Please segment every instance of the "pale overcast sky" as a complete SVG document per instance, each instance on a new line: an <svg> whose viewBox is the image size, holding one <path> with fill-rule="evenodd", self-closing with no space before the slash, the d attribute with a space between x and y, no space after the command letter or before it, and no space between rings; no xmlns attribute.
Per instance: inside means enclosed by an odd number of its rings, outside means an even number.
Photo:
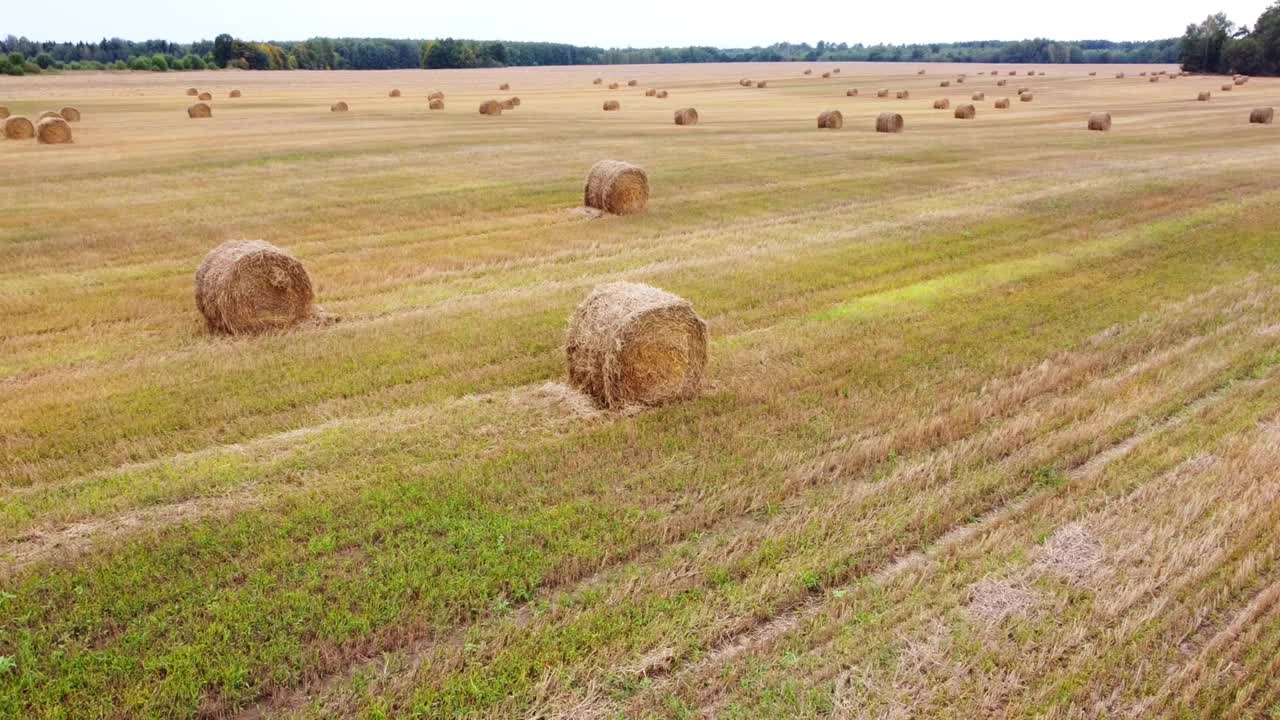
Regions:
<svg viewBox="0 0 1280 720"><path fill-rule="evenodd" d="M211 38L221 32L256 40L299 40L314 36L421 38L453 36L462 38L548 41L611 47L710 45L722 47L744 47L781 41L802 42L897 43L1026 38L1144 40L1182 35L1186 25L1220 9L1238 24L1252 25L1271 0L1050 0L969 2L945 1L828 3L822 2L765 3L719 0L644 0L633 5L586 0L374 0L365 4L328 0L62 0L51 5L30 1L8 3L0 20L0 35L24 35L34 40L74 41L116 36L133 40L160 38L181 42Z"/></svg>

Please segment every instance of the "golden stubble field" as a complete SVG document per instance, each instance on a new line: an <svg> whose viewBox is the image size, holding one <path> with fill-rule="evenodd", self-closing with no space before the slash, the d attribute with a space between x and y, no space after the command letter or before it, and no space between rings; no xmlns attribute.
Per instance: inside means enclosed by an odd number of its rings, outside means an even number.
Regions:
<svg viewBox="0 0 1280 720"><path fill-rule="evenodd" d="M0 717L1079 717L1271 717L1280 712L1280 377L1280 129L1247 123L1250 108L1280 105L1280 80L1257 78L1223 93L1219 77L1146 80L1160 66L1001 66L997 88L990 66L844 63L548 68L460 71L100 74L0 78L0 104L23 116L72 104L83 112L72 146L0 143ZM604 413L564 386L563 334L570 312L595 285L614 279L647 282L687 297L710 326L708 380L700 399L641 412ZM306 263L322 306L342 321L275 336L209 336L191 298L191 275L208 249L231 238L264 238ZM585 171L605 157L646 167L654 193L645 215L593 220L578 211ZM190 86L213 93L212 119L187 119ZM939 97L959 105L982 91L973 121L931 107ZM479 115L479 102L517 95L523 104L497 118ZM903 135L872 132L880 111L903 113ZM817 130L815 118L827 108L844 112L843 130ZM1110 133L1084 129L1093 111L1112 113ZM700 125L673 125L679 107L697 108ZM446 111L427 111L430 90L446 93Z"/></svg>

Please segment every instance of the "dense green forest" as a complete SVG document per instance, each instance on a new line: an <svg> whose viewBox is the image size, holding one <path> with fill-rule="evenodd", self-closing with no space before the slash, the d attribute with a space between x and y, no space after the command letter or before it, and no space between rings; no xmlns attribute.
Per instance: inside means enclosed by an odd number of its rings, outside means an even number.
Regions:
<svg viewBox="0 0 1280 720"><path fill-rule="evenodd" d="M1220 13L1189 27L1184 37L1142 42L1023 40L894 45L871 45L840 43L778 43L765 47L726 49L711 47L659 48L603 48L554 43L467 40L450 38L430 40L362 38L314 38L303 41L277 42L246 41L224 34L210 41L181 44L158 40L135 42L115 38L92 42L66 43L37 42L11 35L0 41L0 73L19 74L65 70L127 70L172 71L229 68L261 70L451 68L558 65L786 61L885 61L1006 63L1182 63L1191 71L1280 74L1280 1L1265 11L1253 30L1236 26Z"/></svg>

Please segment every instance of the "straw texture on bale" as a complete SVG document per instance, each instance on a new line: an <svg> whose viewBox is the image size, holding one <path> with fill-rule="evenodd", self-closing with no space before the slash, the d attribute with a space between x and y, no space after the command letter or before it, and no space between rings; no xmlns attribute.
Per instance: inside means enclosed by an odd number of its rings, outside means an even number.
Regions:
<svg viewBox="0 0 1280 720"><path fill-rule="evenodd" d="M638 213L645 209L650 191L647 175L642 168L623 161L603 160L596 163L591 169L586 180L584 190L584 205L593 208L614 214L624 215Z"/></svg>
<svg viewBox="0 0 1280 720"><path fill-rule="evenodd" d="M933 106L934 109L943 110L950 108L950 103L949 99L939 99L934 101Z"/></svg>
<svg viewBox="0 0 1280 720"><path fill-rule="evenodd" d="M430 100L444 100L446 95L441 91L434 91L429 93L427 98L430 102Z"/></svg>
<svg viewBox="0 0 1280 720"><path fill-rule="evenodd" d="M1263 108L1256 108L1251 111L1250 116L1250 123L1261 124L1272 124L1274 119L1274 108L1269 107Z"/></svg>
<svg viewBox="0 0 1280 720"><path fill-rule="evenodd" d="M696 125L699 121L699 115L695 108L683 108L675 111L674 116L674 123L677 125Z"/></svg>
<svg viewBox="0 0 1280 720"><path fill-rule="evenodd" d="M603 102L603 111L616 111L620 110L620 102L615 100L611 100Z"/></svg>
<svg viewBox="0 0 1280 720"><path fill-rule="evenodd" d="M349 111L349 105L344 101L340 101L331 105L331 112L345 112Z"/></svg>
<svg viewBox="0 0 1280 720"><path fill-rule="evenodd" d="M1096 112L1091 114L1088 120L1088 129L1092 131L1110 131L1112 122L1111 114L1104 112Z"/></svg>
<svg viewBox="0 0 1280 720"><path fill-rule="evenodd" d="M444 101L441 99L433 99L429 101L429 110L444 110L445 108Z"/></svg>
<svg viewBox="0 0 1280 720"><path fill-rule="evenodd" d="M503 91L511 89L509 83L501 83L498 89Z"/></svg>
<svg viewBox="0 0 1280 720"><path fill-rule="evenodd" d="M29 119L21 116L10 116L5 119L3 129L5 138L18 140L23 139L32 139L35 135L35 128Z"/></svg>
<svg viewBox="0 0 1280 720"><path fill-rule="evenodd" d="M843 114L838 110L830 110L820 113L817 119L817 127L820 129L841 129L843 126Z"/></svg>
<svg viewBox="0 0 1280 720"><path fill-rule="evenodd" d="M889 93L889 89L881 89L877 91L877 97L884 98L888 97Z"/></svg>
<svg viewBox="0 0 1280 720"><path fill-rule="evenodd" d="M629 80L626 84L630 87L634 87L638 85L638 81L636 80Z"/></svg>
<svg viewBox="0 0 1280 720"><path fill-rule="evenodd" d="M1026 93L1022 93L1019 97L1020 102L1030 102L1034 100L1034 96L1028 92Z"/></svg>
<svg viewBox="0 0 1280 720"><path fill-rule="evenodd" d="M971 100L976 101L981 101L985 100L985 92L976 92L971 95Z"/></svg>
<svg viewBox="0 0 1280 720"><path fill-rule="evenodd" d="M79 122L81 119L81 112L76 108L68 106L60 109L59 113L62 118L68 122Z"/></svg>
<svg viewBox="0 0 1280 720"><path fill-rule="evenodd" d="M229 96L231 98L238 98L242 97L242 93L239 89L235 89L230 91Z"/></svg>
<svg viewBox="0 0 1280 720"><path fill-rule="evenodd" d="M846 96L850 97L854 97L858 96L859 91L856 89L848 89L846 92Z"/></svg>
<svg viewBox="0 0 1280 720"><path fill-rule="evenodd" d="M700 392L707 356L707 327L688 301L658 288L636 283L618 282L597 286L572 315L566 339L566 353L570 383L592 397L604 408L619 409L631 404L654 405L694 397Z"/></svg>
<svg viewBox="0 0 1280 720"><path fill-rule="evenodd" d="M483 115L490 115L494 116L502 114L502 105L496 100L490 99L492 100L483 101L479 107L479 113Z"/></svg>
<svg viewBox="0 0 1280 720"><path fill-rule="evenodd" d="M903 131L904 127L904 121L902 115L895 113L882 113L877 117L876 124L876 131L884 133L899 133Z"/></svg>
<svg viewBox="0 0 1280 720"><path fill-rule="evenodd" d="M998 98L994 103L994 107L997 109L1008 109L1010 106L1010 102L1009 98Z"/></svg>
<svg viewBox="0 0 1280 720"><path fill-rule="evenodd" d="M953 116L957 119L974 119L976 116L976 109L974 105L970 104L957 105Z"/></svg>
<svg viewBox="0 0 1280 720"><path fill-rule="evenodd" d="M10 112L8 108L4 106L0 106L0 119L4 119L10 117Z"/></svg>
<svg viewBox="0 0 1280 720"><path fill-rule="evenodd" d="M198 100L203 101L210 101L213 99L211 93L207 92L201 92L197 97Z"/></svg>
<svg viewBox="0 0 1280 720"><path fill-rule="evenodd" d="M196 103L188 107L187 111L190 118L210 118L212 114L211 107L205 103Z"/></svg>
<svg viewBox="0 0 1280 720"><path fill-rule="evenodd" d="M401 97L402 93L399 89L393 89L389 91L388 96L394 98Z"/></svg>
<svg viewBox="0 0 1280 720"><path fill-rule="evenodd" d="M186 96L196 96L199 92L197 88L192 87L186 90Z"/></svg>
<svg viewBox="0 0 1280 720"><path fill-rule="evenodd" d="M1211 101L1211 93L1207 91L1199 92L1197 100L1200 101Z"/></svg>
<svg viewBox="0 0 1280 720"><path fill-rule="evenodd" d="M656 89L650 88L645 91L645 97L656 97L657 91Z"/></svg>
<svg viewBox="0 0 1280 720"><path fill-rule="evenodd" d="M44 144L64 144L72 142L72 132L70 124L61 117L50 117L41 120L36 127L37 142Z"/></svg>
<svg viewBox="0 0 1280 720"><path fill-rule="evenodd" d="M896 97L898 99L909 99L910 95L909 96L909 91L905 90L901 90L897 92Z"/></svg>
<svg viewBox="0 0 1280 720"><path fill-rule="evenodd" d="M656 97L660 99L666 99L669 95L668 91L665 90L661 90L657 93Z"/></svg>
<svg viewBox="0 0 1280 720"><path fill-rule="evenodd" d="M197 307L204 317L210 330L230 334L257 333L288 328L315 316L314 297L311 281L303 265L295 258L271 244L260 240L238 240L225 242L214 249L204 258L195 275L194 294Z"/></svg>

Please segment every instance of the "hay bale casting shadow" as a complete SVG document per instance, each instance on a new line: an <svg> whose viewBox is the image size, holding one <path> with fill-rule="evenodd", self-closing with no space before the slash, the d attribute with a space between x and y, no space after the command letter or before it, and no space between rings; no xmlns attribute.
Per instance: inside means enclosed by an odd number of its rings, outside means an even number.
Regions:
<svg viewBox="0 0 1280 720"><path fill-rule="evenodd" d="M645 209L650 192L647 174L642 168L623 161L603 160L596 163L591 169L586 180L584 190L584 206L620 215L640 213Z"/></svg>
<svg viewBox="0 0 1280 720"><path fill-rule="evenodd" d="M261 240L225 242L210 252L201 263L195 275L194 293L196 304L211 330L229 334L256 333L289 328L316 316L312 284L304 267L297 259L271 244Z"/></svg>

